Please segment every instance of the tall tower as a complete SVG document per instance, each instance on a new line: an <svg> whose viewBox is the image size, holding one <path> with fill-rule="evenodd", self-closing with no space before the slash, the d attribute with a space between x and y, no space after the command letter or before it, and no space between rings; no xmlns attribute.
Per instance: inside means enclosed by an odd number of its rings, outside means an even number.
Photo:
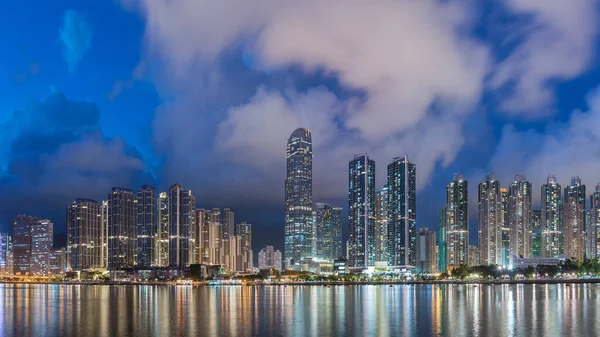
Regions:
<svg viewBox="0 0 600 337"><path fill-rule="evenodd" d="M600 184L598 184L595 189L595 190L590 196L590 210L589 219L586 231L588 250L587 258L594 258L599 257L600 249L599 231L600 223Z"/></svg>
<svg viewBox="0 0 600 337"><path fill-rule="evenodd" d="M509 216L509 190L501 187L500 189L502 204L502 234L501 238L502 248L502 266L510 266L510 239Z"/></svg>
<svg viewBox="0 0 600 337"><path fill-rule="evenodd" d="M369 158L367 154L354 155L354 159L349 164L349 221L348 225L349 233L348 245L349 255L349 260L348 262L350 267L359 267L374 266L375 262L375 197L376 193L375 186L375 162Z"/></svg>
<svg viewBox="0 0 600 337"><path fill-rule="evenodd" d="M562 210L561 187L558 183L555 176L549 174L546 184L542 185L541 192L541 204L542 248L542 253L543 257L557 257L563 254L563 238Z"/></svg>
<svg viewBox="0 0 600 337"><path fill-rule="evenodd" d="M447 185L446 193L445 224L443 227L445 239L445 255L446 261L445 266L454 268L461 265L468 266L469 233L468 230L469 219L468 204L468 183L461 174L454 174L454 180Z"/></svg>
<svg viewBox="0 0 600 337"><path fill-rule="evenodd" d="M237 224L237 236L240 240L240 249L239 249L241 257L241 270L247 271L251 271L253 268L253 261L252 238L252 225L245 222L241 222L243 223Z"/></svg>
<svg viewBox="0 0 600 337"><path fill-rule="evenodd" d="M131 190L114 186L108 197L108 268L113 270L118 269L132 268L136 262L137 216L137 197Z"/></svg>
<svg viewBox="0 0 600 337"><path fill-rule="evenodd" d="M387 205L388 199L388 187L384 186L382 190L377 192L375 204L375 257L376 261L387 261L388 259L387 252L388 218L388 209Z"/></svg>
<svg viewBox="0 0 600 337"><path fill-rule="evenodd" d="M66 208L67 214L67 266L72 270L79 271L85 269L102 267L104 263L102 259L103 241L103 232L102 205L95 200L78 198L70 206Z"/></svg>
<svg viewBox="0 0 600 337"><path fill-rule="evenodd" d="M156 200L154 187L145 185L138 191L137 198L137 229L136 256L137 266L149 267L155 265L155 242L156 214Z"/></svg>
<svg viewBox="0 0 600 337"><path fill-rule="evenodd" d="M298 128L292 133L287 142L287 170L285 184L285 258L289 265L298 263L302 258L311 256L313 245L313 227L314 225L312 211L312 140L310 131L303 128Z"/></svg>
<svg viewBox="0 0 600 337"><path fill-rule="evenodd" d="M341 214L342 208L323 203L316 203L316 257L325 260L332 261L341 256L342 235L341 230Z"/></svg>
<svg viewBox="0 0 600 337"><path fill-rule="evenodd" d="M223 210L222 221L222 233L223 239L227 239L231 236L234 236L235 234L234 230L235 226L234 212L230 209L228 208L224 208Z"/></svg>
<svg viewBox="0 0 600 337"><path fill-rule="evenodd" d="M532 202L532 186L523 175L516 175L514 181L509 188L509 222L510 240L509 247L511 261L513 256L521 256L527 258L531 255L531 240Z"/></svg>
<svg viewBox="0 0 600 337"><path fill-rule="evenodd" d="M169 200L168 196L166 192L160 192L158 199L158 223L156 237L156 262L157 266L164 267L170 266L169 265Z"/></svg>
<svg viewBox="0 0 600 337"><path fill-rule="evenodd" d="M196 263L197 260L195 242L195 222L196 216L195 199L190 190L183 189L180 184L173 184L169 190L169 199L168 203L169 211L169 267L182 269L192 263Z"/></svg>
<svg viewBox="0 0 600 337"><path fill-rule="evenodd" d="M387 169L388 203L388 264L392 266L415 266L416 262L416 166L408 160L407 156L394 158L393 162L389 164Z"/></svg>
<svg viewBox="0 0 600 337"><path fill-rule="evenodd" d="M564 246L564 254L569 258L575 258L582 262L584 255L584 236L585 220L586 196L585 185L582 185L579 177L573 177L569 186L565 187L564 191L563 206L563 224Z"/></svg>
<svg viewBox="0 0 600 337"><path fill-rule="evenodd" d="M503 214L502 195L500 189L500 183L496 180L494 174L486 176L486 181L479 184L478 196L479 218L478 228L480 259L480 264L494 264L503 265L502 254L502 242Z"/></svg>

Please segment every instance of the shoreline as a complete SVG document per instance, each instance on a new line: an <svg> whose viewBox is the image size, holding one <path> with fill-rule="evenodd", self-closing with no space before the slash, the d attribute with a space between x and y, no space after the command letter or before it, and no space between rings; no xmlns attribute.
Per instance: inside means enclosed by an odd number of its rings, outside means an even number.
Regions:
<svg viewBox="0 0 600 337"><path fill-rule="evenodd" d="M18 281L0 280L0 284L21 284L44 285L90 285L95 286L99 285L112 286L118 285L133 286L169 286L188 287L203 286L208 287L255 286L275 287L296 286L354 286L375 285L384 286L407 285L411 286L422 285L512 285L524 284L522 285L564 284L568 285L575 284L600 284L600 279L571 279L567 280L551 279L542 279L540 280L463 280L441 281L394 281L378 282L374 281L356 282L330 282L326 281L314 282L273 282L269 283L257 282L248 282L241 284L222 284L214 285L207 282L199 281L189 285L184 285L173 282L120 282L116 281L100 282L71 282L65 281L53 282L31 281L26 282Z"/></svg>

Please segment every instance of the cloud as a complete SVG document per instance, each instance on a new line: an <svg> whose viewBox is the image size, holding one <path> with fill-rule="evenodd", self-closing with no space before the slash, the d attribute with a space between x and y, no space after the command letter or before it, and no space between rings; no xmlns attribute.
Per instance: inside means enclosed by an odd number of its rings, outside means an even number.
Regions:
<svg viewBox="0 0 600 337"><path fill-rule="evenodd" d="M112 186L135 186L139 181L146 178L143 159L137 150L118 137L105 137L99 126L100 111L93 102L68 100L61 92L54 92L41 102L33 104L24 109L15 111L5 124L0 125L0 159L3 164L0 173L0 189L10 191L12 193L0 196L0 212L12 218L16 212L47 211L53 212L69 204L75 197L103 198Z"/></svg>
<svg viewBox="0 0 600 337"><path fill-rule="evenodd" d="M64 15L62 28L59 31L59 39L63 46L63 55L68 66L69 72L74 73L76 70L78 65L84 56L91 48L91 41L93 34L91 27L84 15L73 10L67 10Z"/></svg>
<svg viewBox="0 0 600 337"><path fill-rule="evenodd" d="M207 144L206 135L212 135L212 147L220 162L244 166L243 170L279 179L284 158L286 138L297 126L305 126L313 130L315 145L315 178L329 181L322 194L333 196L345 195L347 163L355 153L367 152L381 161L381 169L395 156L407 154L419 162L421 187L426 184L437 162L446 165L452 161L464 141L461 129L462 122L478 103L489 62L488 48L468 35L472 12L460 3L431 1L380 1L376 3L356 0L346 1L245 1L147 1L136 1L146 19L146 40L151 53L166 61L166 71L173 82L188 83L190 77L210 79L216 84L207 90L191 89L175 90L175 102L171 106L189 107L186 99L195 95L204 97L210 102L211 92L221 87L221 75L207 76L217 59L241 45L246 55L252 55L253 68L272 74L299 67L305 76L319 73L335 78L341 88L354 94L345 96L328 87L299 88L295 83L278 88L258 87L253 95L241 104L219 111L210 111L210 103L192 110L172 109L168 115L160 109L154 124L156 142L159 148L168 147L171 161L181 161L183 156L196 163L193 168L207 167L206 158L198 153L200 144ZM218 122L217 132L206 130L204 124ZM166 145L176 140L179 148ZM449 125L446 129L438 125L440 121ZM190 167L168 163L176 167Z"/></svg>
<svg viewBox="0 0 600 337"><path fill-rule="evenodd" d="M509 12L518 18L518 24L511 26L511 34L516 45L497 66L490 82L492 88L506 87L508 96L502 98L501 106L507 113L536 117L553 114L554 93L553 82L572 79L580 75L591 66L594 54L598 25L597 19L598 13L597 0L574 0L570 1L550 0L511 0L503 2Z"/></svg>
<svg viewBox="0 0 600 337"><path fill-rule="evenodd" d="M597 126L600 125L600 89L595 89L588 97L588 111L574 111L568 121L564 124L558 123L550 124L545 130L539 131L528 129L520 130L513 126L509 125L504 128L497 150L489 165L491 171L495 173L503 183L508 184L513 178L516 173L524 173L534 185L534 201L539 205L540 186L545 183L548 175L553 174L557 176L559 182L564 186L570 183L570 178L578 175L590 190L599 182L600 162L600 131Z"/></svg>

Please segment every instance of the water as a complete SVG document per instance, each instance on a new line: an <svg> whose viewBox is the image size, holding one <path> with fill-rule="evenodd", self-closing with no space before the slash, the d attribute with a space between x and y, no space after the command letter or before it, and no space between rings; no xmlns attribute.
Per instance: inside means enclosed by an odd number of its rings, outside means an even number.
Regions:
<svg viewBox="0 0 600 337"><path fill-rule="evenodd" d="M600 285L499 285L474 287L469 285L377 286L334 286L240 287L137 286L21 285L0 284L0 335L5 336L301 336L505 336L600 336Z"/></svg>

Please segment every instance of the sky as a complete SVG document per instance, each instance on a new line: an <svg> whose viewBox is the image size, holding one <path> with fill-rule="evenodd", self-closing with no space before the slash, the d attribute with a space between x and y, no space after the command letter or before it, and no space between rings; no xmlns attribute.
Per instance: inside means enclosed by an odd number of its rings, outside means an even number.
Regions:
<svg viewBox="0 0 600 337"><path fill-rule="evenodd" d="M534 184L534 207L539 207L540 187L551 173L565 186L572 176L580 176L590 192L600 180L600 82L599 3L594 0L326 0L219 0L7 1L0 16L0 149L0 231L11 231L13 217L23 213L53 220L56 232L65 231L65 207L78 197L104 199L113 185L137 190L142 184L153 184L160 192L175 182L193 190L199 208L228 207L236 211L236 221L253 223L255 250L270 244L283 251L283 203L286 141L291 132L300 126L312 130L314 151L313 200L347 207L348 163L356 153L368 153L376 162L376 185L383 187L387 167L394 157L406 155L417 165L417 226L438 230L438 210L445 205L445 186L458 171L470 182L470 241L476 244L477 184L493 172L506 187L518 172Z"/></svg>

